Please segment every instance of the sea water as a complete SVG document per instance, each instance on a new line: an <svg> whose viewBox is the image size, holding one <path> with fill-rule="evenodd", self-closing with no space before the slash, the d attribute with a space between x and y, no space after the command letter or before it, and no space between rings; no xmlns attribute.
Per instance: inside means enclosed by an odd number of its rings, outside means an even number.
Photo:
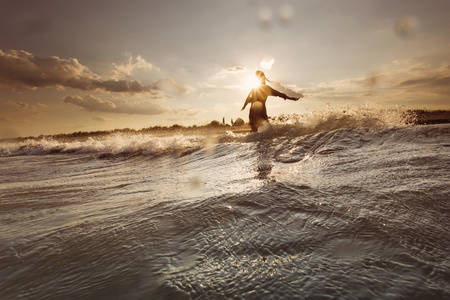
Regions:
<svg viewBox="0 0 450 300"><path fill-rule="evenodd" d="M325 110L301 116L281 116L264 131L253 133L227 131L222 133L154 135L150 133L113 133L103 136L62 139L47 137L0 142L0 299L450 299L450 125L406 125L399 111L369 109L363 112Z"/></svg>

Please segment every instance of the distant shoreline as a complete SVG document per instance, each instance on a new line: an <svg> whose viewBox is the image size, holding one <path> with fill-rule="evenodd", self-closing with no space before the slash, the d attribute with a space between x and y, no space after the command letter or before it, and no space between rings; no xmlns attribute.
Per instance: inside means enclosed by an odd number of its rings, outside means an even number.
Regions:
<svg viewBox="0 0 450 300"><path fill-rule="evenodd" d="M249 132L250 128L247 124L236 126L221 123L218 121L213 121L206 125L196 126L198 125L188 126L189 127L175 124L171 126L156 126L139 129L131 129L127 128L104 131L76 132L64 134L45 135L41 135L37 137L21 137L0 139L0 142L11 141L18 141L30 139L43 138L51 137L57 139L66 139L81 138L98 137L107 135L113 133L150 133L156 136L165 136L169 134L194 134L192 135L202 134L200 135L223 133L226 131L231 131L239 133ZM404 112L407 124L424 125L443 124L450 123L450 110L408 110Z"/></svg>
<svg viewBox="0 0 450 300"><path fill-rule="evenodd" d="M425 125L440 124L450 123L450 111L448 110L409 110L407 112L411 118L411 124L421 125Z"/></svg>

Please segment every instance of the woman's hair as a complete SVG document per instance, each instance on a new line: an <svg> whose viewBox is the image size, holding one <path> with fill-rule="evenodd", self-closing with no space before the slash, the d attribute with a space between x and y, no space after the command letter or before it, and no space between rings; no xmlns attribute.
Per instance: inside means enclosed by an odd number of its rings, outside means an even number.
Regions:
<svg viewBox="0 0 450 300"><path fill-rule="evenodd" d="M258 79L262 81L263 79L265 84L265 81L270 82L272 81L268 80L264 73L265 72L263 72L259 70L257 70L255 74L255 75Z"/></svg>

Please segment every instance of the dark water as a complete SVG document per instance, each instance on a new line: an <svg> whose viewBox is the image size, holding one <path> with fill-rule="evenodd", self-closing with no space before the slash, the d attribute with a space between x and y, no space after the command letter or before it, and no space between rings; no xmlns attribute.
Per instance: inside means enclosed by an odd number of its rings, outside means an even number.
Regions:
<svg viewBox="0 0 450 300"><path fill-rule="evenodd" d="M0 299L360 299L450 299L450 172L450 125L414 126L370 126L371 122L347 126L352 120L345 120L345 124L318 131L295 124L274 125L275 133L237 134L229 133L221 137L187 136L154 137L143 135L112 135L101 140L70 141L42 140L1 144L0 171Z"/></svg>

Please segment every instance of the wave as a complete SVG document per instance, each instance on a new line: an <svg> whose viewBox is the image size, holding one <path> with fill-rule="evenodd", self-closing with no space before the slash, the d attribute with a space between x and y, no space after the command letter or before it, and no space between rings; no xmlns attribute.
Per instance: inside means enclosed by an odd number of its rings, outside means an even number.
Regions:
<svg viewBox="0 0 450 300"><path fill-rule="evenodd" d="M178 131L161 135L161 133L132 131L126 132L112 132L99 135L95 133L85 134L81 137L74 135L59 135L4 141L0 142L0 157L31 155L62 154L96 154L101 157L139 155L149 156L172 155L185 155L201 149L208 149L219 143L248 143L279 138L295 138L347 128L367 128L371 130L378 130L382 128L390 128L407 125L410 118L403 109L378 109L367 106L358 106L360 107L335 110L331 107L321 110L313 111L302 115L296 114L282 115L272 119L270 124L256 133L251 133L246 126L240 127L220 126L215 128L203 129L189 129L189 131Z"/></svg>
<svg viewBox="0 0 450 300"><path fill-rule="evenodd" d="M99 138L89 137L82 141L77 140L65 141L58 140L53 137L35 139L31 138L23 141L15 142L7 142L0 144L0 156L44 155L47 154L56 154L60 153L65 154L71 153L78 154L87 154L92 153L99 154L103 157L122 155L149 155L156 156L164 153L177 154L181 154L197 150L203 148L204 141L200 137L179 135L168 137L157 137L145 134L134 134L115 133Z"/></svg>
<svg viewBox="0 0 450 300"><path fill-rule="evenodd" d="M376 152L380 149L395 149L400 152L405 149L421 147L426 144L433 145L438 149L442 146L446 147L450 147L448 141L450 137L450 124L439 124L441 125L392 127L375 129L360 127L348 128L344 128L308 135L286 139L278 141L276 150L274 156L277 161L288 163L295 162L316 156L327 155L335 155L344 151L350 153L362 148L366 151ZM398 156L402 159L402 154Z"/></svg>

